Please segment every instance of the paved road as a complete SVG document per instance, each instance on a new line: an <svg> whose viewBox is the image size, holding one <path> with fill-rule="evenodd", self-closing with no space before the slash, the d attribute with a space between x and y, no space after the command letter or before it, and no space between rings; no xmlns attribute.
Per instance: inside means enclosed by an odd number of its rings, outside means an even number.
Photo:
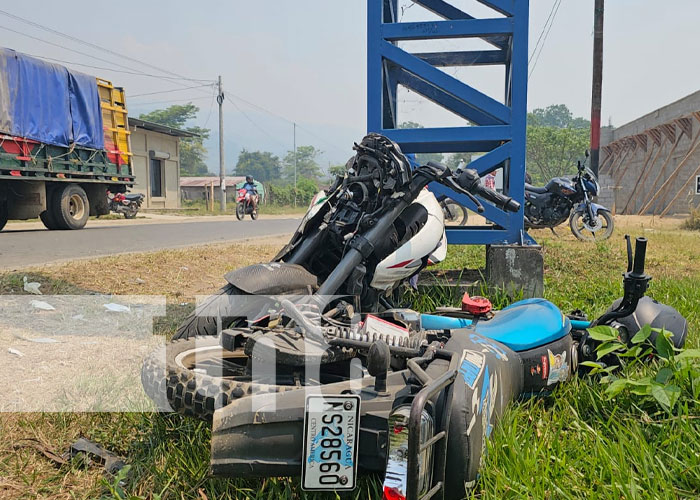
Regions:
<svg viewBox="0 0 700 500"><path fill-rule="evenodd" d="M0 236L0 268L11 269L79 258L95 257L119 253L137 252L239 240L243 238L251 238L286 234L290 234L298 227L299 219L261 219L257 221L206 220L188 221L173 223L156 223L102 226L89 224L86 228L76 231L50 231L43 229L14 229L12 224L8 224Z"/></svg>

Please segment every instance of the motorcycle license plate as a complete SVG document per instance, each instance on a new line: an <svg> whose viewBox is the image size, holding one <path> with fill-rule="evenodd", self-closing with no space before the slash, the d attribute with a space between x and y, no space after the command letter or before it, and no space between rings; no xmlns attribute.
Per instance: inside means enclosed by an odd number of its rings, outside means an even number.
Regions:
<svg viewBox="0 0 700 500"><path fill-rule="evenodd" d="M356 482L360 405L360 397L356 395L325 396L321 395L310 395L306 397L304 432L304 444L302 474L302 489L312 491L329 490L354 490Z"/></svg>

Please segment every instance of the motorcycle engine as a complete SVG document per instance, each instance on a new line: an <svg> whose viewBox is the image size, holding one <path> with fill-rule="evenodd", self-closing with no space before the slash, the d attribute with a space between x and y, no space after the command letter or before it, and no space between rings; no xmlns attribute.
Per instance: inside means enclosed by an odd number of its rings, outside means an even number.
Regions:
<svg viewBox="0 0 700 500"><path fill-rule="evenodd" d="M533 224L544 225L557 224L566 219L569 215L571 207L568 201L560 196L553 194L539 195L537 199L532 201L528 200L526 215Z"/></svg>

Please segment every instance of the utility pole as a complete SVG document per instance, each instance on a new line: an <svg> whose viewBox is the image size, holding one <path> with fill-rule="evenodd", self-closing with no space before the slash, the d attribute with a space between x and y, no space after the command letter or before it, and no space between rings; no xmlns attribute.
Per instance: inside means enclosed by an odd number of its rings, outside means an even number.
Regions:
<svg viewBox="0 0 700 500"><path fill-rule="evenodd" d="M600 144L601 122L602 88L603 66L603 35L604 13L604 0L594 0L594 30L593 63L592 98L591 119L591 169L597 177L599 173L599 158Z"/></svg>
<svg viewBox="0 0 700 500"><path fill-rule="evenodd" d="M297 157L296 134L296 124L294 121L293 126L293 137L294 159L294 205L296 208L297 202Z"/></svg>
<svg viewBox="0 0 700 500"><path fill-rule="evenodd" d="M218 91L217 100L219 107L219 156L220 196L220 208L221 212L225 212L226 208L226 191L224 147L223 122L223 110L224 94L222 88L222 78L219 74L218 81Z"/></svg>

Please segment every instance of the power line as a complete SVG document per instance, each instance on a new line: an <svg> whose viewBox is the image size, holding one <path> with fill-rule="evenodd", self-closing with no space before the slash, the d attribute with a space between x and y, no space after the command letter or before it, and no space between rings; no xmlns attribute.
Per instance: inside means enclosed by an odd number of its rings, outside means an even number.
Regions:
<svg viewBox="0 0 700 500"><path fill-rule="evenodd" d="M6 16L25 23L50 33L55 34L73 41L108 53L154 69L161 72L184 79L190 79L184 76L137 59L98 45L88 41L83 40L71 35L62 32L41 24L0 9L0 13Z"/></svg>
<svg viewBox="0 0 700 500"><path fill-rule="evenodd" d="M182 102L187 102L191 101L209 99L209 96L199 96L195 97L176 99L164 100L144 102L137 102L133 105L140 106L146 106L156 104L160 104ZM127 99L129 98L127 94Z"/></svg>
<svg viewBox="0 0 700 500"><path fill-rule="evenodd" d="M536 53L546 29L553 14L556 6L559 0L554 0L548 16L543 26L539 36L531 54L528 60L528 65L529 65Z"/></svg>
<svg viewBox="0 0 700 500"><path fill-rule="evenodd" d="M141 76L150 76L179 86L188 85L179 81L178 81L172 77L157 75L148 75L142 72L136 71L132 68L94 55L77 50L37 37L0 25L0 29L1 29L32 39L65 50L103 62L122 68ZM51 60L53 58L42 58Z"/></svg>
<svg viewBox="0 0 700 500"><path fill-rule="evenodd" d="M252 124L260 131L274 141L286 147L289 145L284 143L269 133L256 122L242 109L230 98L228 93L225 93L225 99L229 102Z"/></svg>
<svg viewBox="0 0 700 500"><path fill-rule="evenodd" d="M177 92L205 87L212 87L214 84L203 84L205 85L200 85L188 87L180 88L182 89L173 89L161 91L158 91L146 93L131 95L130 98L134 98L139 97L167 93Z"/></svg>
<svg viewBox="0 0 700 500"><path fill-rule="evenodd" d="M548 27L536 58L530 71L528 75L528 81L531 76L539 60L541 54L545 45L547 39L553 25L560 6L563 0L558 0L556 9L553 14L552 19Z"/></svg>

